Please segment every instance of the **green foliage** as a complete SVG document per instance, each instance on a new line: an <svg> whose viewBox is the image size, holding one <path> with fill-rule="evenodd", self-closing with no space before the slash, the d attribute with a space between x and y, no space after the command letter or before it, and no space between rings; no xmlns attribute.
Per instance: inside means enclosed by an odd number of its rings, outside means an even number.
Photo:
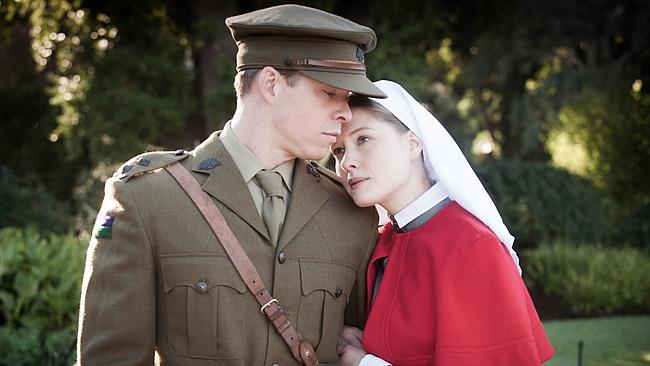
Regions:
<svg viewBox="0 0 650 366"><path fill-rule="evenodd" d="M61 56L69 67L58 67L50 82L54 85L50 90L52 102L61 108L57 127L53 134L57 138L63 138L66 151L73 157L84 156L91 165L118 162L149 149L163 133L180 128L195 105L191 97L192 68L190 50L186 36L177 28L168 11L172 6L161 1L151 0L121 6L113 4L92 4L95 8L72 11L70 15L57 20L63 24L81 23L75 27L67 26L71 33L57 46L70 51ZM77 38L78 47L69 47L73 36ZM85 14L81 18L74 14Z"/></svg>
<svg viewBox="0 0 650 366"><path fill-rule="evenodd" d="M515 236L517 248L531 248L539 243L562 239L574 242L599 242L602 238L602 210L600 202L591 184L588 180L559 169L540 163L534 163L515 160L504 160L484 164L476 167L476 171L493 199L511 233Z"/></svg>
<svg viewBox="0 0 650 366"><path fill-rule="evenodd" d="M20 42L5 44L0 39L0 68L4 69L18 63L29 71L22 73L18 70L13 70L0 80L0 100L3 106L0 110L0 158L1 164L11 169L15 175L35 177L38 181L58 198L68 198L71 187L76 178L77 171L82 168L82 162L69 159L61 144L53 142L48 138L57 125L56 116L58 109L49 104L44 76L36 74L29 53L18 57L14 50ZM15 32L21 27L16 26Z"/></svg>
<svg viewBox="0 0 650 366"><path fill-rule="evenodd" d="M650 250L650 203L638 203L627 207L622 207L618 206L610 209L610 214L607 216L611 218L606 237L607 241L614 244L634 246Z"/></svg>
<svg viewBox="0 0 650 366"><path fill-rule="evenodd" d="M59 236L51 234L47 238L32 228L24 229L6 228L0 231L0 246L3 252L0 261L0 347L3 351L0 365L70 365L74 358L74 348L76 341L76 329L79 294L85 254L85 245L79 240L70 236Z"/></svg>
<svg viewBox="0 0 650 366"><path fill-rule="evenodd" d="M650 257L643 251L632 248L606 248L594 245L574 245L563 242L556 243L542 246L522 253L525 269L524 274L527 284L541 288L546 294L558 297L569 305L575 313L585 315L599 315L619 313L650 312Z"/></svg>
<svg viewBox="0 0 650 366"><path fill-rule="evenodd" d="M637 204L650 204L650 186L645 175L650 169L650 98L650 94L641 90L641 83L636 92L632 89L634 78L625 79L623 75L614 74L602 79L596 79L578 95L566 104L559 116L560 127L569 134L574 142L584 147L590 159L590 164L586 167L587 173L597 186L601 187L610 199L620 202L624 207Z"/></svg>
<svg viewBox="0 0 650 366"><path fill-rule="evenodd" d="M42 231L49 231L62 233L67 230L69 213L65 205L56 199L37 183L28 179L16 177L10 169L0 165L0 228L11 226L25 227L31 225Z"/></svg>
<svg viewBox="0 0 650 366"><path fill-rule="evenodd" d="M69 150L77 154L82 153L77 147L87 145L90 153L90 158L93 163L122 161L147 149L148 144L156 140L164 132L179 128L192 107L189 90L191 85L189 75L182 62L183 49L177 41L175 47L171 40L162 43L155 52L147 52L134 45L119 45L95 62L91 85L86 94L86 99L75 106L80 113L78 125L63 125L58 131L68 137Z"/></svg>
<svg viewBox="0 0 650 366"><path fill-rule="evenodd" d="M650 168L650 94L643 90L643 81L639 79L627 78L624 74L613 72L606 76L595 74L589 81L585 82L579 93L567 100L558 117L554 128L575 146L579 146L585 157L583 163L577 171L589 178L600 191L606 206L607 229L606 236L607 242L619 245L623 244L650 248L650 186L647 182L646 175ZM556 152L553 157L557 164L570 166L571 161Z"/></svg>

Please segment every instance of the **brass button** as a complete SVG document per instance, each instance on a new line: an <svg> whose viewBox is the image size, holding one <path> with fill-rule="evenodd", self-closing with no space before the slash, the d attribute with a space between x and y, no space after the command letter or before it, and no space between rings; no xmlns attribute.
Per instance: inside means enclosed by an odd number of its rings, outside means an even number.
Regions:
<svg viewBox="0 0 650 366"><path fill-rule="evenodd" d="M286 261L286 253L284 251L280 251L278 255L278 261L281 265L282 264Z"/></svg>
<svg viewBox="0 0 650 366"><path fill-rule="evenodd" d="M208 285L207 284L204 280L201 280L196 283L196 288L199 293L206 293L208 289Z"/></svg>
<svg viewBox="0 0 650 366"><path fill-rule="evenodd" d="M342 290L339 286L337 289L336 287L335 293L335 297L337 298L341 296L342 294Z"/></svg>

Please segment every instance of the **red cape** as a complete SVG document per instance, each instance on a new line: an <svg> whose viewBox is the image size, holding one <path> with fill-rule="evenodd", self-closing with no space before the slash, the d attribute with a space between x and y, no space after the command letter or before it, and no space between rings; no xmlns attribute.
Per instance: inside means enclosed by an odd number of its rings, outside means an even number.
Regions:
<svg viewBox="0 0 650 366"><path fill-rule="evenodd" d="M366 350L397 366L425 365L454 366L540 365L554 354L527 290L508 252L498 239L486 226L456 203L452 201L425 224L415 230L404 233L395 233L390 223L381 228L381 236L368 266L368 298L371 299L377 271L383 258L388 256L388 262L372 308L368 304L367 321L362 342Z"/></svg>

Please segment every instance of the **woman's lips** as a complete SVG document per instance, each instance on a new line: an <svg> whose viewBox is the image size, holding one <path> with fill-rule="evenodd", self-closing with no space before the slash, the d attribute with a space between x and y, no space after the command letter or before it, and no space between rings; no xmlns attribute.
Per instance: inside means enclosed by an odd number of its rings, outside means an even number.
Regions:
<svg viewBox="0 0 650 366"><path fill-rule="evenodd" d="M358 189L364 183L369 179L367 178L353 178L348 180L348 183L351 189L354 190Z"/></svg>

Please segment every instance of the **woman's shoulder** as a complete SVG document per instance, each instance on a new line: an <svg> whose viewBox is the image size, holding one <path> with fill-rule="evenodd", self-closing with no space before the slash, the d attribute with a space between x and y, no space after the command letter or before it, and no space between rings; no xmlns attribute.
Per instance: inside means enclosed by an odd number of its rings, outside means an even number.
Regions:
<svg viewBox="0 0 650 366"><path fill-rule="evenodd" d="M480 239L488 240L492 239L498 242L498 238L486 225L456 202L451 201L435 216L425 225L426 232L434 232L436 236L441 236L446 243L452 243L455 245L463 244L470 245Z"/></svg>

